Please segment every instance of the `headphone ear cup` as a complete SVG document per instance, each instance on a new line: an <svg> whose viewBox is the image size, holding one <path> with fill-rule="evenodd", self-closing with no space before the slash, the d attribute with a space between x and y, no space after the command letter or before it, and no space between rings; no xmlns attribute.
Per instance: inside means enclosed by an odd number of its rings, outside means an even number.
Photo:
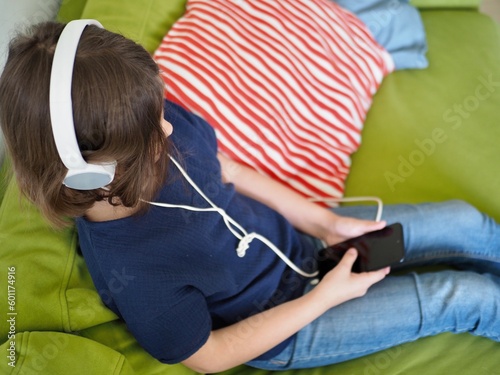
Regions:
<svg viewBox="0 0 500 375"><path fill-rule="evenodd" d="M63 183L66 187L78 190L91 190L101 188L111 183L115 174L116 163L111 163L107 164L87 164L84 168L78 169L69 169Z"/></svg>

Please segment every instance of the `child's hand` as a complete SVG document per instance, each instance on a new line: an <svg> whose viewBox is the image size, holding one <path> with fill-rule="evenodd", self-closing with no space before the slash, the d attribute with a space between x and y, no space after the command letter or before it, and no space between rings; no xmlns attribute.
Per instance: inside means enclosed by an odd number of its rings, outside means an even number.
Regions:
<svg viewBox="0 0 500 375"><path fill-rule="evenodd" d="M357 252L354 248L350 248L346 253L337 266L327 273L321 281L312 292L317 293L319 298L325 303L325 310L352 299L365 295L370 286L382 280L390 272L390 267L375 271L362 273L352 273L352 267L357 257Z"/></svg>

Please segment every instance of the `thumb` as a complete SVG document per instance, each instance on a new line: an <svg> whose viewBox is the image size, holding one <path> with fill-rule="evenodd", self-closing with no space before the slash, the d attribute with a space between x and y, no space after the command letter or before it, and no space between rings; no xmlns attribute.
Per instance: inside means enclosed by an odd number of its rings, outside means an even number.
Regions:
<svg viewBox="0 0 500 375"><path fill-rule="evenodd" d="M355 261L356 261L358 254L357 250L354 248L350 248L344 255L339 263L339 266L344 267L350 270L351 271Z"/></svg>
<svg viewBox="0 0 500 375"><path fill-rule="evenodd" d="M366 221L366 227L367 231L373 231L378 230L383 228L387 225L386 221L382 220L383 221Z"/></svg>
<svg viewBox="0 0 500 375"><path fill-rule="evenodd" d="M387 225L386 221L378 221L353 219L353 224L348 227L344 233L348 237L354 237L359 236L366 233L382 229Z"/></svg>

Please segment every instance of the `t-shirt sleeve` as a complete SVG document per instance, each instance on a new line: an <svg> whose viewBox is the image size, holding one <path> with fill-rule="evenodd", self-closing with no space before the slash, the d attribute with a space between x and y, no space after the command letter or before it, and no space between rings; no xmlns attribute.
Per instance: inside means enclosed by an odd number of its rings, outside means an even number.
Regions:
<svg viewBox="0 0 500 375"><path fill-rule="evenodd" d="M211 321L205 299L197 289L189 287L179 292L175 305L169 305L167 309L161 313L152 317L148 316L148 307L144 306L144 317L136 316L131 319L125 318L128 327L140 345L155 358L166 364L175 364L187 359L202 347L208 339L212 328Z"/></svg>
<svg viewBox="0 0 500 375"><path fill-rule="evenodd" d="M181 106L171 101L165 100L164 105L164 115L166 120L172 123L174 129L173 132L174 139L178 138L176 133L180 132L184 135L188 135L190 137L196 137L199 146L199 142L205 142L210 150L216 154L218 148L216 135L213 127L205 120L199 116L187 110Z"/></svg>

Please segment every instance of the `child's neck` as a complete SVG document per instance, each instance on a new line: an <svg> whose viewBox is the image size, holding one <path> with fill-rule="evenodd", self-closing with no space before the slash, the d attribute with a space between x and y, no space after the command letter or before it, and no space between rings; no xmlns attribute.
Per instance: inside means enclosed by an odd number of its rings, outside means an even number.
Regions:
<svg viewBox="0 0 500 375"><path fill-rule="evenodd" d="M106 201L101 201L95 203L86 213L87 220L94 222L99 222L115 220L131 216L137 211L137 208L133 208L125 207L120 205L116 206L111 205Z"/></svg>

